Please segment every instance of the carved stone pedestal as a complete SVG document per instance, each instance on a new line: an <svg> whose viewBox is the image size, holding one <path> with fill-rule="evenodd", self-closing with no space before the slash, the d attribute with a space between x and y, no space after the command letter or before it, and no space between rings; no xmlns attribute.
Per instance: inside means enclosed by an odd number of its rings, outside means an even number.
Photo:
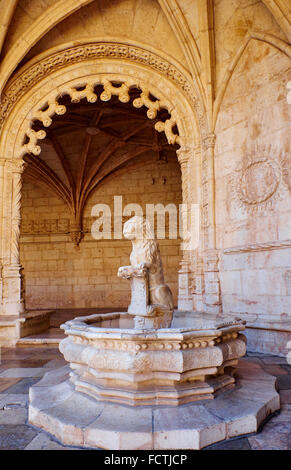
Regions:
<svg viewBox="0 0 291 470"><path fill-rule="evenodd" d="M134 268L130 266L126 266L119 269L120 276L130 279L131 287L131 301L128 310L128 314L133 315L134 319L134 329L151 329L170 328L173 316L173 310L163 305L150 304L150 293L148 269L144 267Z"/></svg>
<svg viewBox="0 0 291 470"><path fill-rule="evenodd" d="M173 314L173 310L160 306L149 305L149 294L147 270L144 270L143 274L132 276L130 280L131 284L131 302L128 308L128 313L134 316L134 329L150 329L169 328L171 325Z"/></svg>

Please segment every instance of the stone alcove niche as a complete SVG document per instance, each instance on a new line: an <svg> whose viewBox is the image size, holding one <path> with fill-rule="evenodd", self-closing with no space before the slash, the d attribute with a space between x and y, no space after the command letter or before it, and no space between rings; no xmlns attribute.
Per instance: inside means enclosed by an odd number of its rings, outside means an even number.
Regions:
<svg viewBox="0 0 291 470"><path fill-rule="evenodd" d="M167 110L159 110L155 120L148 119L145 108L134 108L132 104L142 92L136 88L129 90L128 103L122 103L116 95L108 101L101 101L100 97L104 89L100 84L94 88L99 99L94 103L88 103L87 98L80 98L80 103L72 103L70 95L64 95L58 99L59 106L66 106L66 114L54 115L50 126L46 128L46 138L40 141L41 153L37 156L29 154L24 155L26 166L24 174L20 253L26 287L26 305L27 309L50 308L125 307L127 303L127 286L116 286L116 274L120 257L130 253L125 240L113 240L97 241L91 237L91 226L97 217L91 216L91 209L96 202L100 203L116 181L116 189L109 202L111 206L114 194L123 194L124 206L129 196L130 202L141 202L142 206L147 202L181 203L181 190L180 171L176 155L177 145L168 144L165 134L154 129L154 123L160 118L167 119ZM164 244L164 250L169 246L172 252L167 255L166 266L167 276L177 297L177 272L179 268L179 240L166 240ZM146 193L141 195L142 179L149 191L154 190L157 195L155 201ZM38 253L38 262L32 266L31 248L35 236L36 240L33 251ZM35 120L32 124L33 131L37 133L44 128L41 121ZM132 179L139 173L141 179L136 188L131 189ZM44 213L47 197L53 206ZM58 197L61 205L55 208L54 198ZM150 167L154 172L154 184L149 174ZM167 199L166 190L171 191L172 200ZM173 189L173 182L179 179L175 193ZM163 201L159 199L161 192L165 194ZM38 285L37 275L42 281L42 286ZM73 248L73 243L80 249L76 252ZM169 175L164 184L163 175ZM99 252L103 253L102 266ZM51 262L46 261L51 254ZM135 201L135 192L139 198ZM84 86L77 91L84 91ZM41 200L38 207L38 196ZM30 216L31 210L35 216Z"/></svg>
<svg viewBox="0 0 291 470"><path fill-rule="evenodd" d="M37 140L45 136L44 129L35 130L34 125L38 120L50 128L51 116L58 110L60 117L65 110L56 100L59 96L66 95L78 101L88 97L94 101L95 97L93 84L102 84L105 100L110 94L121 95L122 99L127 99L127 90L135 88L141 90L141 95L135 98L143 100L135 102L138 106L146 104L145 108L153 119L158 108L168 110L166 118L155 123L159 133L164 130L169 142L179 144L180 148L177 153L182 175L182 202L188 202L188 179L189 163L195 156L195 145L199 138L198 124L203 127L203 120L195 94L181 72L173 71L173 66L166 65L166 61L160 58L155 62L150 62L155 55L150 52L146 61L138 54L129 60L118 60L114 58L104 58L107 52L102 49L102 58L98 63L98 72L96 72L96 58L92 58L92 50L99 52L98 46L93 45L91 50L87 45L84 49L88 55L84 57L77 48L77 60L73 50L71 64L68 58L69 51L61 51L40 63L33 63L30 69L26 66L24 72L19 74L4 94L4 114L8 114L4 122L2 144L3 155L6 155L4 171L10 175L7 179L12 186L6 188L11 204L7 211L9 222L5 227L4 246L4 255L3 284L7 285L6 292L13 286L13 296L7 296L3 303L5 312L19 315L24 309L21 287L19 249L21 194L21 176L24 166L23 156L29 152L37 159L40 150ZM62 68L52 66L52 57L59 65L61 56L66 57ZM188 284L181 281L180 298L182 290L186 291ZM184 271L187 262L186 255L182 274L185 278ZM112 86L112 83L122 83L121 87ZM132 48L121 55L132 54ZM160 63L166 71L160 72ZM11 102L5 98L9 95Z"/></svg>

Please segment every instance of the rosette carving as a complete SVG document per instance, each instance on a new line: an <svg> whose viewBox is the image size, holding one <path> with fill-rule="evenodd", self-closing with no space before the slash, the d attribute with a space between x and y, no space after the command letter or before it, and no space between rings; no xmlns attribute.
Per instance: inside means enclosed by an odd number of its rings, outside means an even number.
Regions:
<svg viewBox="0 0 291 470"><path fill-rule="evenodd" d="M275 150L269 148L263 150L257 149L256 154L247 158L243 166L241 166L233 177L233 189L237 202L246 210L251 213L271 208L276 200L280 197L284 186L288 187L288 177L286 178L288 171L286 162L281 154L277 155Z"/></svg>

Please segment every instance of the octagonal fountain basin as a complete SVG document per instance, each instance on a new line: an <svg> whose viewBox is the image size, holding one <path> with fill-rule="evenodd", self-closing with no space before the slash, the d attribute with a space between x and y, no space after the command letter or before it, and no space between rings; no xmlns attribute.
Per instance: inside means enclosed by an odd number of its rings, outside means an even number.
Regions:
<svg viewBox="0 0 291 470"><path fill-rule="evenodd" d="M61 325L67 336L60 344L60 350L71 367L70 380L76 391L81 392L99 401L104 401L134 406L143 405L178 405L195 401L213 398L221 390L235 386L235 367L238 361L246 353L246 340L244 335L239 332L245 329L244 322L239 319L218 318L186 312L173 315L172 328L156 329L133 329L134 317L125 312L118 312L78 317Z"/></svg>

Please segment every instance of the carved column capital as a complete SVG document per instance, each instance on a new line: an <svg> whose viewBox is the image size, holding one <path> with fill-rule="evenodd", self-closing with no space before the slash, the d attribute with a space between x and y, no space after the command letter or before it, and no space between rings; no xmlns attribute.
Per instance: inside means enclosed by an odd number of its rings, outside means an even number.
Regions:
<svg viewBox="0 0 291 470"><path fill-rule="evenodd" d="M190 158L191 154L192 151L193 153L193 147L183 146L179 148L176 153L177 153L177 157L182 169L186 167Z"/></svg>
<svg viewBox="0 0 291 470"><path fill-rule="evenodd" d="M21 175L27 165L27 163L22 159L15 159L11 160L7 160L5 161L7 169L13 173L19 174Z"/></svg>
<svg viewBox="0 0 291 470"><path fill-rule="evenodd" d="M206 135L205 135L202 140L202 146L203 150L207 151L209 149L214 148L216 139L216 135L214 133L210 133Z"/></svg>

